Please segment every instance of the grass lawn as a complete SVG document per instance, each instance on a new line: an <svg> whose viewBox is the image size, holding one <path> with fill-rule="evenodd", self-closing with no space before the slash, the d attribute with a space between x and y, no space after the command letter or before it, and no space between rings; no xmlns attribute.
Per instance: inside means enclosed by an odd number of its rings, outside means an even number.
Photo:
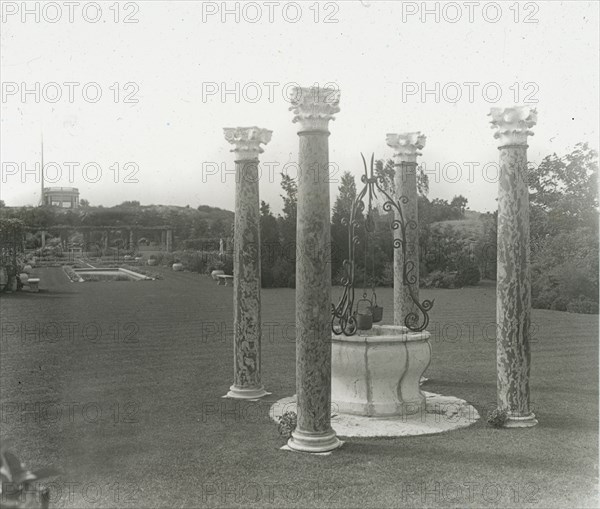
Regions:
<svg viewBox="0 0 600 509"><path fill-rule="evenodd" d="M484 418L467 428L437 435L390 439L352 439L328 457L279 451L283 441L268 416L269 404L295 392L294 290L263 290L263 381L272 395L258 403L243 403L221 399L232 382L232 287L219 286L207 276L163 270L165 279L155 281L70 283L60 268L39 269L41 293L4 295L0 300L2 321L0 398L2 437L31 469L52 464L63 470L53 486L54 506L65 507L396 507L593 507L597 506L598 424L598 317L534 309L535 336L532 345L531 398L540 425L530 429L497 430L486 425ZM483 414L495 405L495 287L487 282L475 289L422 291L422 297L436 298L430 326L433 355L425 390L464 398ZM383 288L377 296L385 309L384 323L389 323L392 313L392 290Z"/></svg>

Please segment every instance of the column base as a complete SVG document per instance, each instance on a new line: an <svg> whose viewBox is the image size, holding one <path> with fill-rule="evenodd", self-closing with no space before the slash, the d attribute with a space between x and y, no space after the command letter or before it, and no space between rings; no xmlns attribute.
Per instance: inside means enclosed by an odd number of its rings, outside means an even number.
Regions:
<svg viewBox="0 0 600 509"><path fill-rule="evenodd" d="M287 445L291 450L295 451L313 453L318 453L331 451L340 447L343 443L337 437L332 428L325 432L305 432L296 430L292 432L292 436L288 441Z"/></svg>
<svg viewBox="0 0 600 509"><path fill-rule="evenodd" d="M258 388L242 388L232 385L228 393L224 397L236 399L255 399L263 397L269 394L262 386Z"/></svg>
<svg viewBox="0 0 600 509"><path fill-rule="evenodd" d="M521 428L532 427L537 426L538 422L533 412L528 415L524 416L520 416L508 414L508 418L503 427L506 428Z"/></svg>

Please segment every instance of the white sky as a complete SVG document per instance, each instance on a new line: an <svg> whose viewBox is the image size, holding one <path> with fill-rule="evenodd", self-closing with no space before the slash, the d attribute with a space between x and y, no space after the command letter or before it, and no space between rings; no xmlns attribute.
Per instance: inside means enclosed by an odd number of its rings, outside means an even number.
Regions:
<svg viewBox="0 0 600 509"><path fill-rule="evenodd" d="M320 22L315 23L315 2L300 2L301 19L296 23L284 20L282 9L289 1L274 7L274 23L268 22L269 5L256 1L263 18L255 24L229 15L223 23L218 13L202 20L203 2L152 1L120 3L120 19L130 13L139 23L115 23L113 2L102 2L102 17L98 23L85 22L81 9L91 2L80 2L70 23L66 2L57 2L63 19L50 24L58 11L30 1L27 6L40 12L39 23L32 14L21 20L22 2L4 2L1 41L1 69L4 92L18 91L2 98L1 124L2 198L9 205L38 204L40 186L33 175L11 174L15 163L33 171L40 158L40 130L44 133L45 161L60 163L63 179L46 185L79 187L81 195L95 205L111 206L126 200L177 205L234 207L234 176L203 175L203 163L215 163L233 171L233 156L221 128L256 125L275 131L260 160L283 165L297 160L298 138L282 89L286 83L335 83L341 91L340 112L330 126L330 161L358 176L362 172L360 152L388 158L393 151L385 145L385 133L419 130L428 136L421 160L430 174L430 198L465 194L472 210L495 210L496 187L493 167L485 180L480 167L499 158L487 115L491 107L514 105L512 86L516 81L521 103L528 92L538 99L538 123L530 140L529 159L535 163L551 152L562 154L583 140L598 148L599 2L521 2L516 24L514 2L500 2L501 18L496 24L485 20L481 9L491 2L479 2L469 23L467 2L454 2L462 10L462 19L453 24L430 13L423 22L416 13L403 21L403 9L420 8L422 2L320 2ZM423 103L418 94L402 99L403 82L442 88L448 83L477 82L473 102L469 102L467 86L461 85L463 97L454 103L428 95ZM32 89L37 81L41 90L48 82L78 82L72 104L68 100L68 87L61 84L62 98L55 104L31 94L22 99L22 82ZM256 102L216 94L203 100L203 83L245 88L247 98L253 101L256 90L247 83L261 83L262 98ZM281 208L279 173L272 179L263 173L260 195L278 212ZM96 81L104 94L96 104L82 99L82 85ZM495 104L482 97L482 85L497 82L503 95ZM136 83L138 104L123 103L124 83ZM86 182L80 166L95 161L103 172L96 183L91 168ZM455 162L463 169L460 181L448 166L445 179L434 169ZM127 161L138 165L137 183L125 183ZM445 9L446 18L456 16L455 7L428 1L429 9ZM117 81L121 86L120 101L115 104L110 86ZM205 2L204 9L221 9L223 2ZM79 162L71 179L65 162ZM267 82L275 82L273 100L269 102ZM467 162L480 164L469 179ZM116 163L122 168L119 178L108 168ZM447 99L454 100L455 89L446 85ZM46 99L53 99L56 88L46 88ZM287 6L288 20L295 16L295 8ZM91 20L96 13L92 5L85 13ZM486 7L489 20L496 14L493 7ZM323 23L326 14L339 23ZM538 23L522 22L528 14ZM332 205L338 186L332 183ZM257 12L246 6L247 17Z"/></svg>

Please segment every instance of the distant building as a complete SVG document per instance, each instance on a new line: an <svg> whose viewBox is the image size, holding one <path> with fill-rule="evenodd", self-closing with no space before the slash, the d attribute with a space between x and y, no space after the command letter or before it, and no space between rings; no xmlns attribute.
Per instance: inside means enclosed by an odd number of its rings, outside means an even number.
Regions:
<svg viewBox="0 0 600 509"><path fill-rule="evenodd" d="M64 208L79 208L79 192L78 188L70 187L44 187L43 190L42 201L42 205L49 206L54 206Z"/></svg>

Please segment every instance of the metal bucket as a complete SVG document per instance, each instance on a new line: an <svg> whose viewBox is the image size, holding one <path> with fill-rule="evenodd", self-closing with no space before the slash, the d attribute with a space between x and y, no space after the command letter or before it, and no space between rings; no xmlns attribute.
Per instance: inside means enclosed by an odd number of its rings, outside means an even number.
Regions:
<svg viewBox="0 0 600 509"><path fill-rule="evenodd" d="M373 322L373 315L371 310L372 306L372 302L366 298L358 301L357 304L357 310L355 314L357 324L357 328L361 330L368 330L372 328ZM366 302L369 304L362 313L359 309L360 302Z"/></svg>
<svg viewBox="0 0 600 509"><path fill-rule="evenodd" d="M372 315L372 319L373 323L376 323L381 321L383 317L383 307L377 305L377 297L374 291L373 293L373 301L371 307L370 305L370 310Z"/></svg>
<svg viewBox="0 0 600 509"><path fill-rule="evenodd" d="M370 308L372 315L372 319L373 323L376 323L382 321L383 315L383 307L379 306L375 304Z"/></svg>

